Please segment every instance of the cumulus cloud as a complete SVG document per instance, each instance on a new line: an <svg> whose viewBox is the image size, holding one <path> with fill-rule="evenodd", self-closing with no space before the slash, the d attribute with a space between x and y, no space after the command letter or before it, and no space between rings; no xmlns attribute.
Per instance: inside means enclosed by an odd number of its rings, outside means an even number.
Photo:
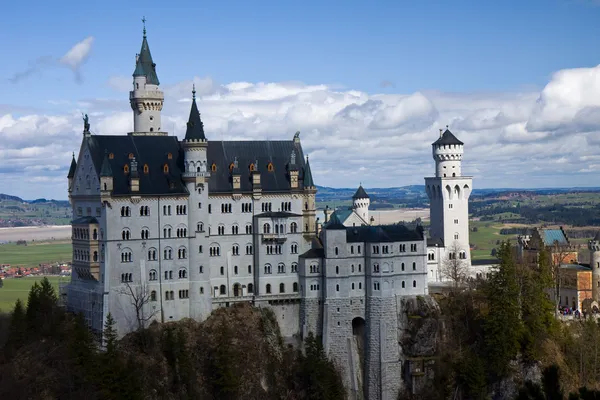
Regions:
<svg viewBox="0 0 600 400"><path fill-rule="evenodd" d="M525 187L586 186L594 183L590 179L600 164L600 157L594 147L600 144L599 98L593 94L600 91L600 67L558 71L543 89L501 93L446 93L433 91L404 94L373 94L326 85L309 85L298 82L231 82L223 85L206 76L162 86L166 96L162 123L163 129L182 138L189 113L192 86L195 85L198 104L209 140L290 139L299 131L305 153L310 155L314 178L318 185L353 187L362 181L368 188L419 184L434 171L430 145L438 136L438 129L447 126L465 143L464 173L474 176L476 187ZM131 77L112 77L107 83L114 91L114 96L60 103L64 113L49 115L33 112L0 114L0 191L31 197L66 198L66 177L72 152L79 152L82 128L81 111L89 113L92 133L97 134L125 134L133 129L133 119L126 92L131 88ZM71 59L85 60L78 50Z"/></svg>
<svg viewBox="0 0 600 400"><path fill-rule="evenodd" d="M66 52L60 59L50 55L45 55L38 58L30 63L29 67L14 74L8 81L16 83L33 75L41 73L50 68L57 67L66 67L73 71L75 79L78 83L82 83L81 67L88 59L92 49L94 37L90 36L77 43Z"/></svg>

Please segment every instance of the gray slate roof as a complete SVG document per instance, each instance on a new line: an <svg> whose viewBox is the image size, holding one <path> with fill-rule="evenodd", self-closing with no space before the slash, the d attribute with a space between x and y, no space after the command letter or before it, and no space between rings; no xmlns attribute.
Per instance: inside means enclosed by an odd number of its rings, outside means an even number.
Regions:
<svg viewBox="0 0 600 400"><path fill-rule="evenodd" d="M446 130L439 139L438 139L432 144L435 145L461 145L465 144L458 139L447 129Z"/></svg>
<svg viewBox="0 0 600 400"><path fill-rule="evenodd" d="M146 76L146 83L148 84L159 85L159 82L156 71L156 64L153 62L149 47L146 36L145 31L144 32L143 40L140 52L137 59L136 66L133 76Z"/></svg>
<svg viewBox="0 0 600 400"><path fill-rule="evenodd" d="M444 247L444 244L442 239L440 238L428 238L427 241L427 246L430 247L435 247L437 244L437 247Z"/></svg>
<svg viewBox="0 0 600 400"><path fill-rule="evenodd" d="M300 163L299 167L303 170L305 165L301 146L296 144L291 140L269 141L264 140L260 141L208 141L208 159L207 163L211 176L209 180L209 193L227 193L232 192L231 173L229 167L237 156L240 178L240 187L242 192L251 192L253 188L249 165L258 163L258 168L261 178L261 188L263 192L285 192L290 190L290 183L288 171L292 150L301 156L296 159L296 164ZM298 191L305 188L305 174L301 174L298 185ZM268 163L273 163L273 171L268 171ZM217 171L210 171L214 162Z"/></svg>
<svg viewBox="0 0 600 400"><path fill-rule="evenodd" d="M91 135L87 140L93 162L97 171L106 170L102 166L105 156L105 151L114 155L113 159L105 158L113 177L113 195L124 195L131 194L129 182L129 174L124 173L124 165L130 165L129 153L132 153L136 160L141 171L139 175L139 195L184 195L189 193L181 178L181 173L184 169L183 151L176 136L135 136ZM163 172L164 164L168 165L168 173ZM144 165L148 165L148 173L143 172ZM172 153L172 160L168 159L168 153Z"/></svg>
<svg viewBox="0 0 600 400"><path fill-rule="evenodd" d="M361 184L355 193L352 198L355 199L368 199L370 198L368 194L366 192L364 188L363 188Z"/></svg>
<svg viewBox="0 0 600 400"><path fill-rule="evenodd" d="M73 152L73 156L72 160L68 174L67 178L73 178L75 174L76 168L77 165L75 159L74 154Z"/></svg>
<svg viewBox="0 0 600 400"><path fill-rule="evenodd" d="M347 243L358 242L390 242L413 241L423 240L423 231L418 229L410 229L403 225L383 225L379 226L364 226L350 227L346 228Z"/></svg>
<svg viewBox="0 0 600 400"><path fill-rule="evenodd" d="M193 93L193 99L189 118L187 123L187 127L186 131L185 140L206 140L203 124L201 120L199 111L196 103L195 92L195 87Z"/></svg>

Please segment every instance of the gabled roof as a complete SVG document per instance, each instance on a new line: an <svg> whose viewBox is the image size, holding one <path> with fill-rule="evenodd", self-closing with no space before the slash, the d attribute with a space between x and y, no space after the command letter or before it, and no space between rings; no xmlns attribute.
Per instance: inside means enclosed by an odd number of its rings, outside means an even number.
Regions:
<svg viewBox="0 0 600 400"><path fill-rule="evenodd" d="M237 156L240 180L240 192L249 192L253 190L250 165L255 163L255 168L260 174L261 192L290 192L291 186L288 165L292 151L295 150L299 157L296 161L300 169L305 167L301 146L290 140L271 141L265 140L258 140L254 141L208 141L207 156L207 170L212 174L208 182L209 188L209 193L232 193L232 177L229 167ZM300 179L298 183L298 190L303 190L307 184ZM273 171L268 170L269 163L273 165ZM211 171L213 163L217 171Z"/></svg>
<svg viewBox="0 0 600 400"><path fill-rule="evenodd" d="M458 139L447 129L446 129L442 136L433 143L433 145L462 145L465 144Z"/></svg>
<svg viewBox="0 0 600 400"><path fill-rule="evenodd" d="M315 187L308 159L307 155L306 162L304 169L304 175L303 177L304 187Z"/></svg>
<svg viewBox="0 0 600 400"><path fill-rule="evenodd" d="M193 96L192 104L186 130L185 140L206 140L203 124L201 120L199 111L196 102L196 98L195 94L196 92L194 86L193 92L192 90Z"/></svg>
<svg viewBox="0 0 600 400"><path fill-rule="evenodd" d="M122 136L106 135L91 135L87 141L93 162L97 171L109 172L113 178L113 195L126 195L131 194L129 182L129 174L124 173L124 166L131 164L130 153L134 157L140 170L139 177L139 192L135 192L136 195L185 195L189 194L181 176L184 169L184 156L182 147L175 136L146 136L126 135ZM165 163L168 168L168 173L164 172ZM112 153L112 158L105 153ZM146 164L148 172L144 172ZM168 158L169 152L173 158Z"/></svg>
<svg viewBox="0 0 600 400"><path fill-rule="evenodd" d="M355 199L369 199L369 197L368 195L362 186L361 184L355 193L352 198Z"/></svg>
<svg viewBox="0 0 600 400"><path fill-rule="evenodd" d="M160 85L157 75L156 70L156 64L153 62L146 36L145 29L141 49L136 62L136 67L133 76L146 76L146 84Z"/></svg>
<svg viewBox="0 0 600 400"><path fill-rule="evenodd" d="M68 174L67 178L72 178L74 177L77 165L76 160L75 162L74 152L72 160Z"/></svg>

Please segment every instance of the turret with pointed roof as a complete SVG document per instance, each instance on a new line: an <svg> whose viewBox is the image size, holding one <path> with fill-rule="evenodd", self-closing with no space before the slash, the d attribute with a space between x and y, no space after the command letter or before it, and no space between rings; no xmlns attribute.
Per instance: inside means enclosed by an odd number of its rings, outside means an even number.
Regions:
<svg viewBox="0 0 600 400"><path fill-rule="evenodd" d="M361 185L360 185L356 192L355 193L352 198L355 199L367 199L371 198L369 196Z"/></svg>
<svg viewBox="0 0 600 400"><path fill-rule="evenodd" d="M195 84L192 93L193 95L192 100L192 104L189 117L187 124L185 139L186 141L197 140L206 140L203 125L197 105L196 100L196 95Z"/></svg>
<svg viewBox="0 0 600 400"><path fill-rule="evenodd" d="M159 90L159 80L157 76L156 67L151 55L146 34L145 19L143 19L144 24L143 37L140 53L136 55L136 66L133 75L133 89L130 93L130 103L131 107L134 112L134 135L167 135L162 131L161 120L161 112L164 101L164 93Z"/></svg>
<svg viewBox="0 0 600 400"><path fill-rule="evenodd" d="M309 162L308 155L306 158L306 164L304 170L304 186L305 188L310 187L315 187Z"/></svg>
<svg viewBox="0 0 600 400"><path fill-rule="evenodd" d="M75 173L77 165L74 154L73 152L72 160L68 174L67 178L74 178Z"/></svg>
<svg viewBox="0 0 600 400"><path fill-rule="evenodd" d="M432 145L463 145L464 143L457 138L456 137L449 129L446 129L440 136Z"/></svg>

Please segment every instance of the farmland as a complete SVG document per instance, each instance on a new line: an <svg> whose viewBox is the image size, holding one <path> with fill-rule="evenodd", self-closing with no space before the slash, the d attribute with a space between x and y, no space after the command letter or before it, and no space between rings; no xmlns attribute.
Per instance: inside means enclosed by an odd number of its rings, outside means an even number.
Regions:
<svg viewBox="0 0 600 400"><path fill-rule="evenodd" d="M58 241L29 242L25 245L18 245L15 243L0 244L0 264L8 264L12 266L31 267L36 267L41 263L67 262L71 262L72 254L72 246L70 241L62 240Z"/></svg>
<svg viewBox="0 0 600 400"><path fill-rule="evenodd" d="M0 312L7 312L11 311L17 299L21 299L25 304L27 301L28 293L34 282L38 282L44 277L38 276L34 277L12 278L3 280L3 285L0 289ZM70 278L54 276L47 276L50 282L58 292L58 288L59 282L69 282Z"/></svg>

